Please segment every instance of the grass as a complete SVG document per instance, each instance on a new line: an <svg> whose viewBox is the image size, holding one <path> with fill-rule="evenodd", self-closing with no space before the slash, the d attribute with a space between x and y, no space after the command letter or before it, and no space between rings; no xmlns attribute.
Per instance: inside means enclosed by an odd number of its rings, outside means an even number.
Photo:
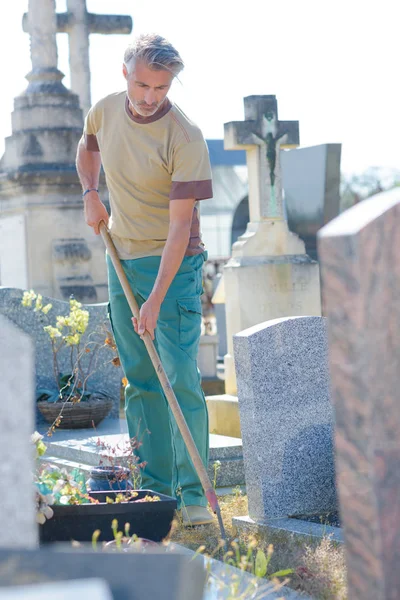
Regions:
<svg viewBox="0 0 400 600"><path fill-rule="evenodd" d="M274 538L274 550L271 562L270 573L289 568L293 569L293 574L288 576L286 585L297 591L306 593L318 600L347 600L345 559L344 554L344 546L332 542L329 538L325 536L319 544L310 539L309 543L293 543L288 546L287 539ZM214 525L191 528L185 528L176 518L170 536L170 540L196 551L201 547L204 554L222 560L225 552L220 546L220 532L216 518ZM228 540L228 547L233 540L238 543L242 552L246 552L249 544L253 543L256 549L260 549L267 554L271 541L259 536L255 537L242 533L236 536L236 531L232 527L232 517L248 514L247 496L237 489L234 494L221 497L219 501L222 516Z"/></svg>

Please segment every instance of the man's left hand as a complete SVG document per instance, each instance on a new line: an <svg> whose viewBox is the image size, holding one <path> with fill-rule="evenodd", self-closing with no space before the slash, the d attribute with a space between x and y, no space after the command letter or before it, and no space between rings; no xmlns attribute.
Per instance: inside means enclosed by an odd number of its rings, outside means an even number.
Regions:
<svg viewBox="0 0 400 600"><path fill-rule="evenodd" d="M132 322L136 333L141 336L145 333L146 329L148 331L153 341L155 338L154 332L156 327L159 314L160 310L160 303L154 298L151 295L146 302L144 302L140 310L140 317L139 321L134 317L132 318Z"/></svg>

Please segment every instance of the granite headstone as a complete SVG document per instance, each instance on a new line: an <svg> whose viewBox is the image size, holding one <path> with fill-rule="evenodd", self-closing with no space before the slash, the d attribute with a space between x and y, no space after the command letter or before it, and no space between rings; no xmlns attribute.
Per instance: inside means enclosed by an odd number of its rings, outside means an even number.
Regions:
<svg viewBox="0 0 400 600"><path fill-rule="evenodd" d="M20 331L16 326L0 315L0 480L2 484L2 491L0 495L0 548L35 548L38 543L38 528L36 520L33 483L34 449L31 439L34 428L33 371L33 345L28 336Z"/></svg>
<svg viewBox="0 0 400 600"><path fill-rule="evenodd" d="M334 510L336 506L332 412L329 395L326 322L323 317L293 317L268 321L234 335L234 348L246 483L249 503L249 516L256 521L263 521L269 518L302 515L320 514Z"/></svg>
<svg viewBox="0 0 400 600"><path fill-rule="evenodd" d="M317 231L340 213L340 187L341 175L340 171L341 155L341 144L322 144L317 146L295 149L289 152L281 151L283 185L285 194L284 203L289 229L298 235L305 242L307 254L313 259L317 260Z"/></svg>
<svg viewBox="0 0 400 600"><path fill-rule="evenodd" d="M396 188L364 201L344 213L324 228L319 235L319 251L322 269L323 301L329 325L329 348L332 391L336 428L335 432L338 488L343 529L347 552L348 593L351 600L397 600L400 596L400 429L399 391L400 381L400 189Z"/></svg>

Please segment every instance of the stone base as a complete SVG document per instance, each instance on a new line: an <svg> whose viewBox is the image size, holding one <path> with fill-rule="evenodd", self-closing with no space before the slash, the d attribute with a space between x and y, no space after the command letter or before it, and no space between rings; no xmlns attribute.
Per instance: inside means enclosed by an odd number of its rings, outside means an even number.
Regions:
<svg viewBox="0 0 400 600"><path fill-rule="evenodd" d="M210 433L237 438L241 438L240 422L238 400L236 396L221 393L223 394L208 396L206 398L209 416L209 429Z"/></svg>
<svg viewBox="0 0 400 600"><path fill-rule="evenodd" d="M344 547L341 528L331 527L291 518L272 519L262 522L256 522L248 516L232 518L233 535L255 536L259 540L273 545L273 552L269 568L270 573L289 568L300 573L305 564L305 555L309 548L312 550L318 548L324 538L328 538L344 552Z"/></svg>
<svg viewBox="0 0 400 600"><path fill-rule="evenodd" d="M338 543L344 543L342 528L314 523L308 521L292 518L286 518L272 519L261 522L256 522L248 516L242 516L232 518L232 524L237 533L256 534L266 538L272 544L292 546L301 543L311 543L320 542L323 538L328 536L334 541Z"/></svg>
<svg viewBox="0 0 400 600"><path fill-rule="evenodd" d="M237 395L233 345L233 336L253 326L278 318L297 316L321 316L319 266L306 255L295 255L273 256L252 256L232 257L224 268L224 281L225 287L228 352L225 358L225 391L230 394Z"/></svg>

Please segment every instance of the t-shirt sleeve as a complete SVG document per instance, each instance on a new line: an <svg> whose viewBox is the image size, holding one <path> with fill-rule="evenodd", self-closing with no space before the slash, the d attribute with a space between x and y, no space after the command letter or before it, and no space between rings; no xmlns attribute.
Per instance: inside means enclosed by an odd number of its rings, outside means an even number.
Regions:
<svg viewBox="0 0 400 600"><path fill-rule="evenodd" d="M170 194L170 200L181 199L191 199L200 200L212 198L213 194L212 187L211 169L207 145L204 139L184 143L176 149L174 157L172 175L172 182Z"/></svg>
<svg viewBox="0 0 400 600"><path fill-rule="evenodd" d="M86 117L84 127L83 137L86 150L90 151L99 152L100 150L96 134L97 134L99 128L96 122L97 121L96 117L97 115L96 106L93 106L89 111Z"/></svg>

